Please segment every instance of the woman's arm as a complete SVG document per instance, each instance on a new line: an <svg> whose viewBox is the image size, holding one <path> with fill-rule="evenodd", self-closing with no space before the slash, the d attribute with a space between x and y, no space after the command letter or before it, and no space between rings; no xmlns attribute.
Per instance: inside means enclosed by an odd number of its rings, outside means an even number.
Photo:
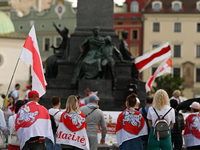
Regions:
<svg viewBox="0 0 200 150"><path fill-rule="evenodd" d="M170 123L170 129L171 131L174 125L174 123Z"/></svg>
<svg viewBox="0 0 200 150"><path fill-rule="evenodd" d="M148 124L150 129L152 128L152 121L150 120L148 120Z"/></svg>

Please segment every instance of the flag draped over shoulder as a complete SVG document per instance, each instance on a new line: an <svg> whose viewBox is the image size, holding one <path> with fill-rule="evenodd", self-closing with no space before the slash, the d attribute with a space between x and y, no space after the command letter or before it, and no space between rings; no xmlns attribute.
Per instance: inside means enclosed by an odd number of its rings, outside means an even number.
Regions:
<svg viewBox="0 0 200 150"><path fill-rule="evenodd" d="M48 112L46 108L40 105L34 101L30 101L30 102L22 106L19 110L16 117L15 124L15 128L20 141L20 148L21 150L24 146L26 141L27 141L32 137L40 136L45 137L47 137L52 140L53 143L54 141L54 139L52 130L50 117Z"/></svg>
<svg viewBox="0 0 200 150"><path fill-rule="evenodd" d="M47 86L43 71L42 63L39 51L36 35L34 26L32 26L32 27L25 42L20 55L20 59L30 64L31 66L32 85L32 90L36 90L38 92L40 97L46 93L46 86L45 88L46 84Z"/></svg>
<svg viewBox="0 0 200 150"><path fill-rule="evenodd" d="M155 72L146 83L145 88L146 88L146 92L150 91L155 79L160 76L161 76L165 73L171 73L171 60L172 59L168 58L166 60L161 63L163 64L160 64L160 65Z"/></svg>
<svg viewBox="0 0 200 150"><path fill-rule="evenodd" d="M146 69L153 65L154 64L162 60L170 57L171 55L171 51L170 47L169 42L166 42L166 43L156 48L156 49L149 53L136 58L135 61L135 65L138 71L141 72Z"/></svg>
<svg viewBox="0 0 200 150"><path fill-rule="evenodd" d="M146 135L148 134L147 127L146 123L142 115L139 111L136 111L133 107L132 109L131 107L126 109L121 113L120 113L117 120L116 131L117 142L119 146L123 144L122 143L131 139L133 139L141 136Z"/></svg>
<svg viewBox="0 0 200 150"><path fill-rule="evenodd" d="M87 138L86 128L87 124L86 119L83 113L79 111L78 112L74 112L74 111L70 113L65 111L61 116L59 124L57 131L56 143L59 144L69 145L73 146L86 150L90 150L89 145L88 136Z"/></svg>

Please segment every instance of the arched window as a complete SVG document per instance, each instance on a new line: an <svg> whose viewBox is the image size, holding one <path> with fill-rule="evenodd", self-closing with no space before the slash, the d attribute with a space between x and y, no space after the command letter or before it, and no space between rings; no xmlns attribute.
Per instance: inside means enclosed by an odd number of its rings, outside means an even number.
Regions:
<svg viewBox="0 0 200 150"><path fill-rule="evenodd" d="M180 4L176 3L174 5L174 11L178 12L179 10L180 12Z"/></svg>
<svg viewBox="0 0 200 150"><path fill-rule="evenodd" d="M160 5L161 4L156 3L154 6L154 11L159 12L161 10Z"/></svg>
<svg viewBox="0 0 200 150"><path fill-rule="evenodd" d="M131 4L131 12L139 12L139 5L137 1L133 1Z"/></svg>

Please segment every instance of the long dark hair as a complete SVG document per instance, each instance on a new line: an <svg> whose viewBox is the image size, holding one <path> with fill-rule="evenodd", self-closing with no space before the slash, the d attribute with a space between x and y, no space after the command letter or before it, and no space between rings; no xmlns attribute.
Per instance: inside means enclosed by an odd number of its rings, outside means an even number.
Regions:
<svg viewBox="0 0 200 150"><path fill-rule="evenodd" d="M9 97L13 99L13 105L12 103L13 107L12 109L15 110L15 100L13 96ZM11 104L10 101L8 106L12 105Z"/></svg>

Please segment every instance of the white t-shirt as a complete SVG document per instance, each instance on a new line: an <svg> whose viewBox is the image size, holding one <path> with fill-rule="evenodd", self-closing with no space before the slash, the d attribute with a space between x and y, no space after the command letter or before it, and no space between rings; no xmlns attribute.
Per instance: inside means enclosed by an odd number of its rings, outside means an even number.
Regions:
<svg viewBox="0 0 200 150"><path fill-rule="evenodd" d="M51 108L49 109L49 113L50 115L54 116L54 117L56 124L57 127L59 124L60 118L63 112L58 109ZM55 117L54 115L57 111L58 113L55 115ZM59 111L60 112L58 112L58 111Z"/></svg>
<svg viewBox="0 0 200 150"><path fill-rule="evenodd" d="M160 117L161 118L170 110L168 109L172 109L170 111L164 118L167 120L169 126L171 122L172 123L175 123L175 114L174 109L167 105L165 105L161 110L161 111L157 109L156 110L158 114ZM155 122L158 118L158 117L155 112L153 108L154 107L150 107L148 111L147 118L147 119L152 121L152 127L154 127L155 123Z"/></svg>
<svg viewBox="0 0 200 150"><path fill-rule="evenodd" d="M10 115L8 125L10 132L11 134L11 131L15 123L15 121L17 114L15 114L11 116Z"/></svg>
<svg viewBox="0 0 200 150"><path fill-rule="evenodd" d="M7 130L6 124L3 112L0 108L0 129L5 131L6 130Z"/></svg>
<svg viewBox="0 0 200 150"><path fill-rule="evenodd" d="M179 98L175 98L173 95L170 99L170 100L174 99L177 100L178 104L182 102L182 100L179 96Z"/></svg>
<svg viewBox="0 0 200 150"><path fill-rule="evenodd" d="M12 93L13 98L16 98L14 99L19 98L18 91L19 90L14 89L13 88Z"/></svg>
<svg viewBox="0 0 200 150"><path fill-rule="evenodd" d="M24 99L28 100L28 93L32 90L28 89L25 94L26 94L26 98Z"/></svg>

